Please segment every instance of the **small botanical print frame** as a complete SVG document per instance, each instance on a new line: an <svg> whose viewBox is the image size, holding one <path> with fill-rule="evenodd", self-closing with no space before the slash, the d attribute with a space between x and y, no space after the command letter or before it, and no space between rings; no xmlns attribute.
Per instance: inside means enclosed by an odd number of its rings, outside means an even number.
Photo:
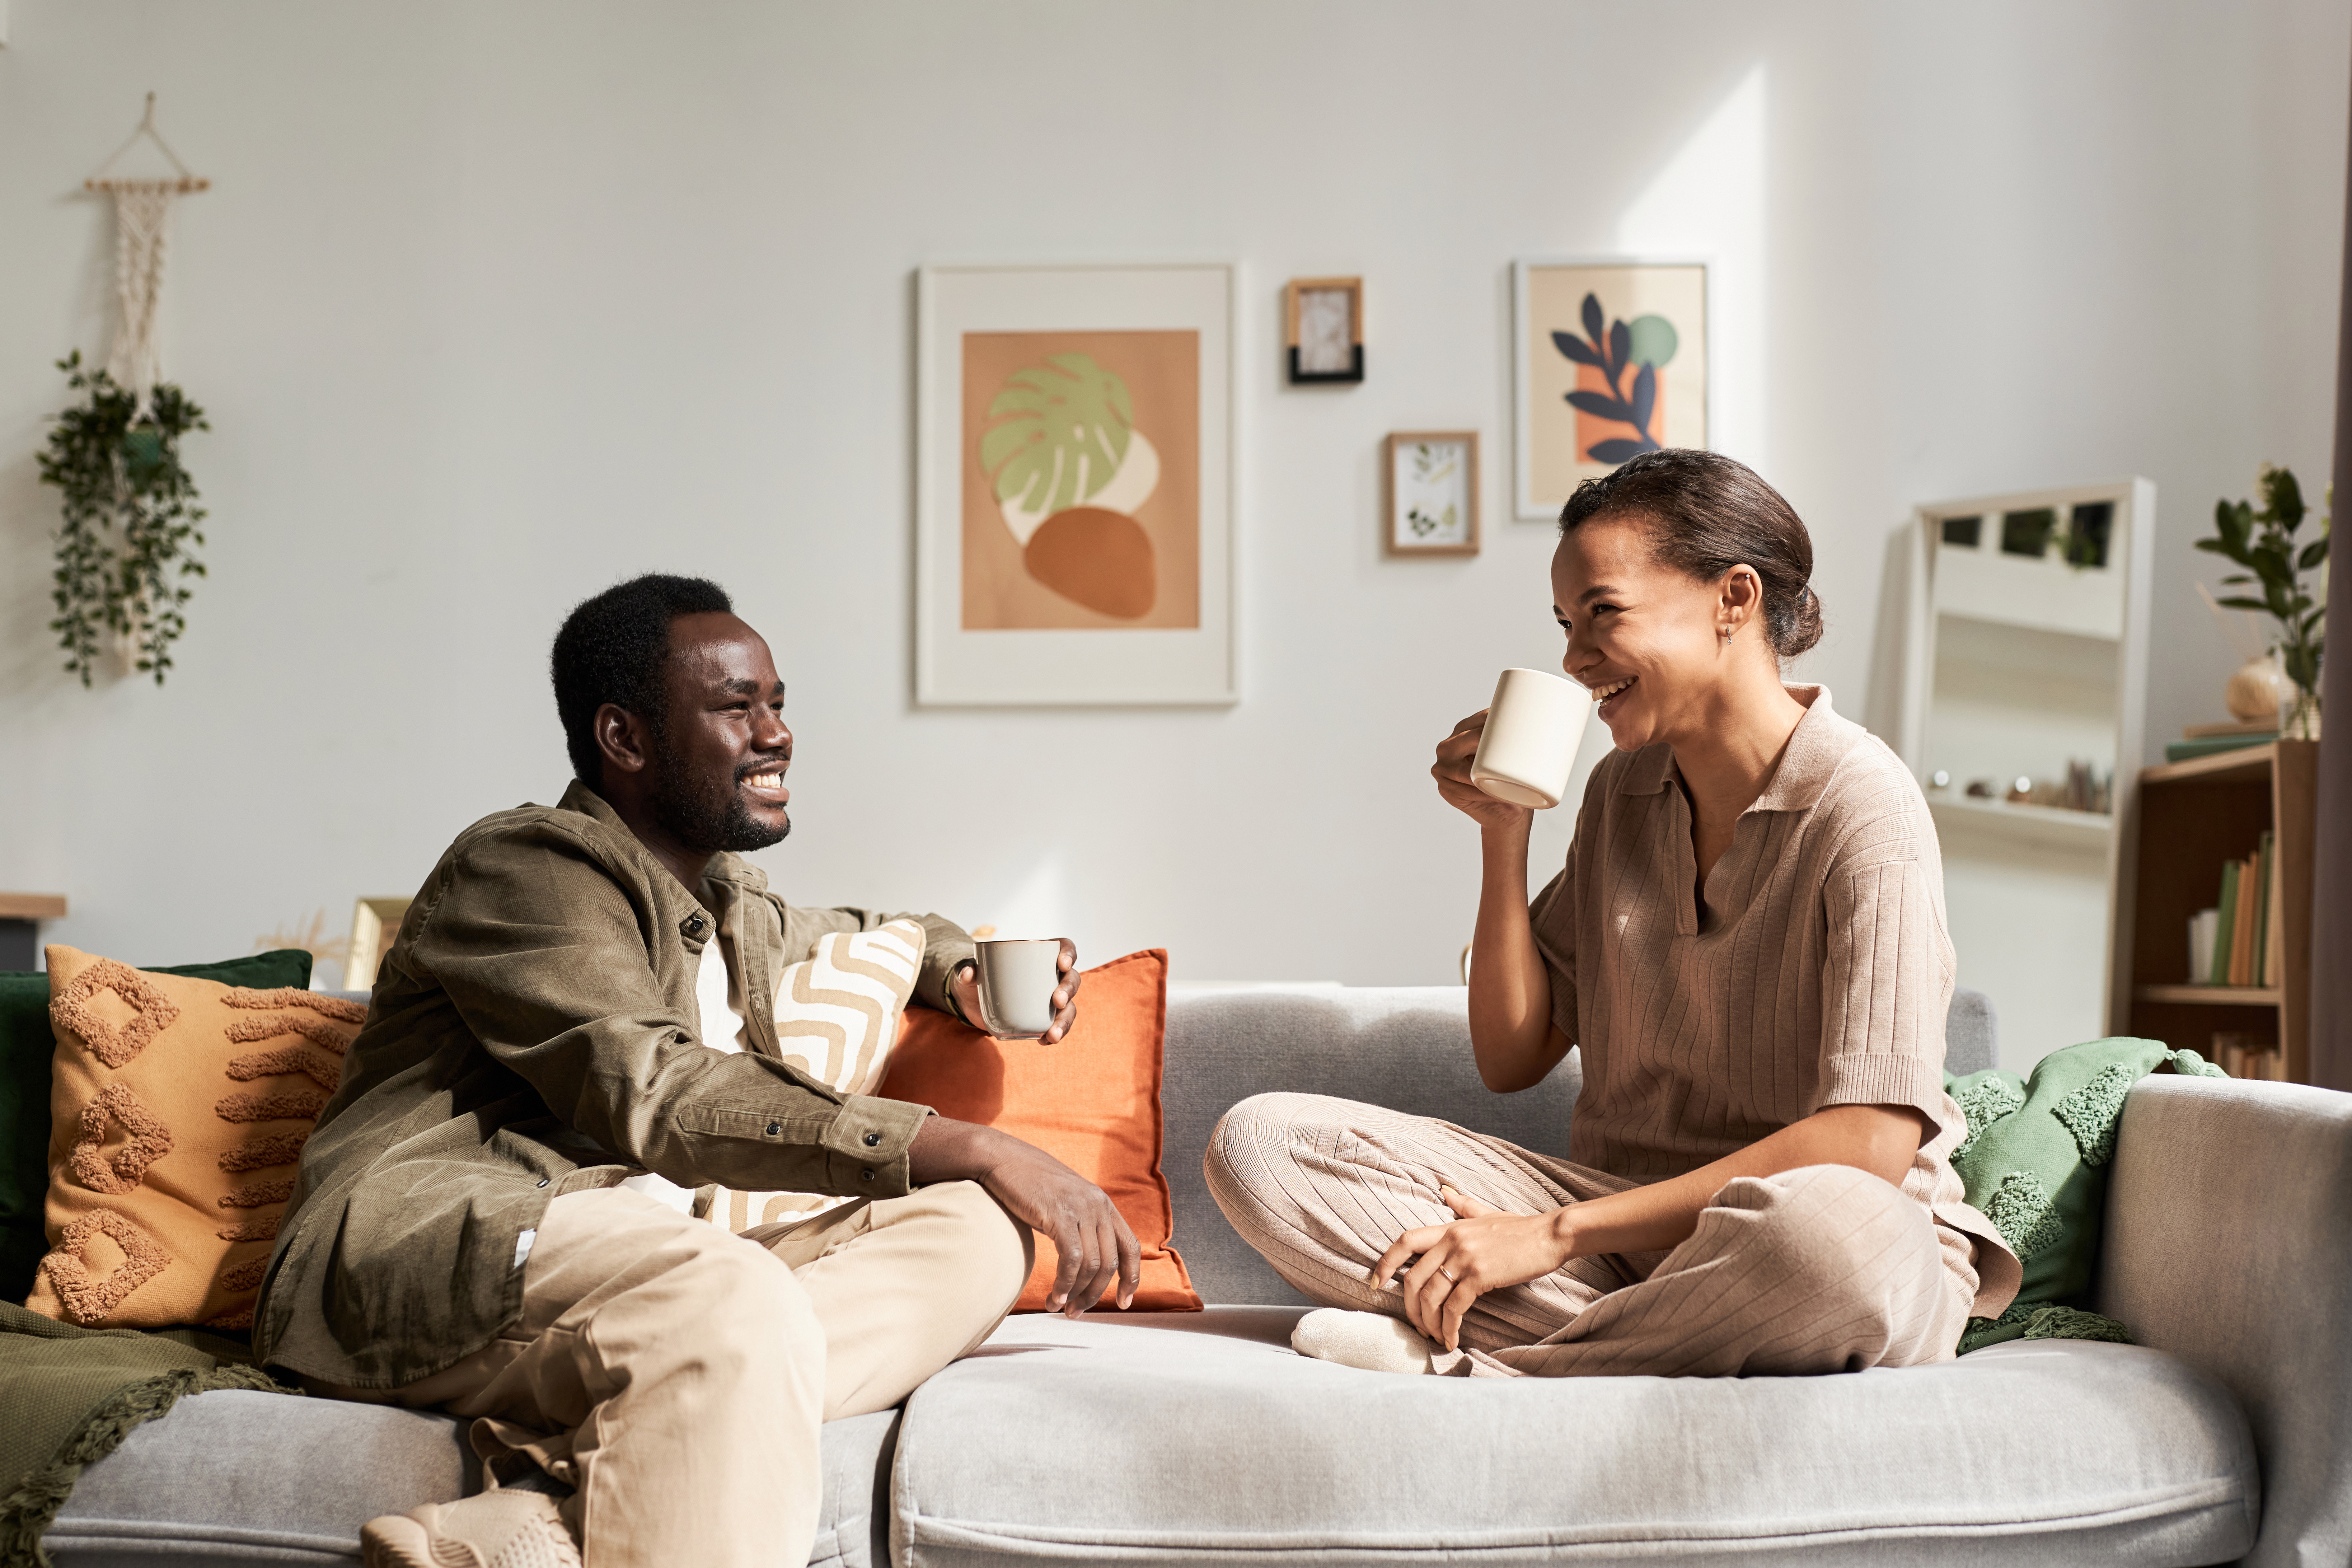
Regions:
<svg viewBox="0 0 2352 1568"><path fill-rule="evenodd" d="M1664 447L1706 448L1711 445L1710 266L1700 258L1604 258L1572 259L1527 258L1514 262L1514 510L1521 521L1553 521L1579 483L1607 472L1641 452Z"/></svg>
<svg viewBox="0 0 2352 1568"><path fill-rule="evenodd" d="M1362 280L1359 276L1292 279L1285 288L1285 340L1287 379L1291 384L1353 384L1364 381Z"/></svg>
<svg viewBox="0 0 2352 1568"><path fill-rule="evenodd" d="M1475 431L1391 433L1383 443L1384 506L1383 551L1390 556L1468 556L1479 552L1479 437Z"/></svg>

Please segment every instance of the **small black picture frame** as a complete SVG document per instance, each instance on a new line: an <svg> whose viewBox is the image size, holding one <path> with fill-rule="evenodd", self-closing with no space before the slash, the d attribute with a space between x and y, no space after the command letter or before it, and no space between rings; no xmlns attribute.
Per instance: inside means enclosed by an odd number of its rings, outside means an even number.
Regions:
<svg viewBox="0 0 2352 1568"><path fill-rule="evenodd" d="M1364 381L1365 363L1362 337L1362 280L1359 276L1292 279L1285 288L1286 367L1288 383L1293 385L1354 384Z"/></svg>

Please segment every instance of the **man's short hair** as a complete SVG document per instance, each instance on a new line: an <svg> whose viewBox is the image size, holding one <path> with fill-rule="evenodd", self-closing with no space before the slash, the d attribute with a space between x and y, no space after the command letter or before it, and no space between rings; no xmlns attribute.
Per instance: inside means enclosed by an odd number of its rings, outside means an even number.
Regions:
<svg viewBox="0 0 2352 1568"><path fill-rule="evenodd" d="M685 615L732 612L731 599L722 588L707 579L649 573L617 584L580 603L568 616L554 640L550 664L557 707L575 776L593 789L602 789L602 755L593 732L594 715L608 702L647 721L659 735L664 724L664 672L672 620Z"/></svg>

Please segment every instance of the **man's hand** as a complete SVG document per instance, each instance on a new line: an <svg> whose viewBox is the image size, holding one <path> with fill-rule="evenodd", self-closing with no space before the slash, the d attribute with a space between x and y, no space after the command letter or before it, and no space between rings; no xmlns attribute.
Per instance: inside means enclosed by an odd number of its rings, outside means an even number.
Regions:
<svg viewBox="0 0 2352 1568"><path fill-rule="evenodd" d="M1480 1294L1537 1279L1556 1270L1573 1255L1573 1245L1561 1231L1561 1211L1536 1215L1510 1215L1443 1185L1440 1194L1460 1218L1451 1224L1410 1229L1393 1241L1372 1268L1371 1283L1383 1287L1414 1253L1419 1255L1401 1283L1407 1316L1415 1329L1447 1350L1457 1350L1460 1322Z"/></svg>
<svg viewBox="0 0 2352 1568"><path fill-rule="evenodd" d="M1066 1037L1076 1021L1076 998L1083 979L1076 970L1076 953L1073 941L1060 938L1061 950L1056 964L1063 979L1051 998L1055 1014L1053 1024L1041 1037L1040 1044L1053 1045ZM956 970L951 985L954 1001L964 1020L975 1027L982 1027L976 963L968 962Z"/></svg>
<svg viewBox="0 0 2352 1568"><path fill-rule="evenodd" d="M1116 1288L1118 1307L1130 1307L1139 1281L1140 1247L1128 1224L1102 1191L1045 1152L993 1128L934 1116L926 1120L909 1149L910 1172L918 1184L958 1179L977 1181L1015 1218L1054 1242L1059 1264L1047 1306L1074 1319Z"/></svg>

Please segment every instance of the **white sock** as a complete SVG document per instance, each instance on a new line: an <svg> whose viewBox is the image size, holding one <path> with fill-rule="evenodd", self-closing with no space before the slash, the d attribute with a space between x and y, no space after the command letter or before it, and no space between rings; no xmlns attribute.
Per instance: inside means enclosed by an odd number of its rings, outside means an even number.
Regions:
<svg viewBox="0 0 2352 1568"><path fill-rule="evenodd" d="M1404 1321L1377 1312L1320 1308L1303 1316L1295 1328L1290 1342L1297 1353L1367 1371L1412 1374L1429 1373L1434 1346Z"/></svg>

